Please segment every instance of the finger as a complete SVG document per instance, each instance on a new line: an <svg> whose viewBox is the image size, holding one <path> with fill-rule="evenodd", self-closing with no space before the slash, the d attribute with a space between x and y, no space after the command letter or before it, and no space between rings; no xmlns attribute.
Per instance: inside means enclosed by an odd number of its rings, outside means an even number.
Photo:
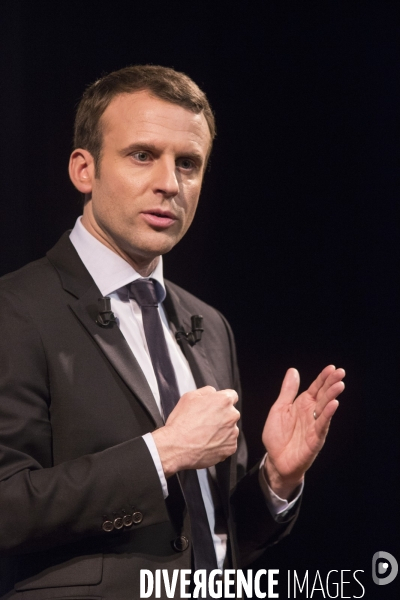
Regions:
<svg viewBox="0 0 400 600"><path fill-rule="evenodd" d="M319 391L323 386L326 381L331 374L335 372L336 368L334 365L330 365L325 367L318 376L308 388L308 393L316 398Z"/></svg>
<svg viewBox="0 0 400 600"><path fill-rule="evenodd" d="M326 390L331 386L343 380L346 374L344 369L343 368L339 368L329 375L325 382L322 389Z"/></svg>
<svg viewBox="0 0 400 600"><path fill-rule="evenodd" d="M336 397L342 392L344 388L344 384L342 381L345 376L345 372L343 368L338 368L328 376L324 383L322 387L317 394L316 399L318 403L322 402L324 405L329 401Z"/></svg>
<svg viewBox="0 0 400 600"><path fill-rule="evenodd" d="M333 400L334 399L342 393L345 387L345 383L341 380L334 382L325 390L320 394L323 399L327 399L327 401Z"/></svg>
<svg viewBox="0 0 400 600"><path fill-rule="evenodd" d="M286 373L284 378L282 384L279 396L275 403L276 406L288 406L292 404L295 399L297 395L300 383L300 376L298 371L294 368L290 368Z"/></svg>
<svg viewBox="0 0 400 600"><path fill-rule="evenodd" d="M238 395L236 391L231 389L224 389L226 390L221 390L217 392L218 395L222 395L227 397L231 400L233 404L236 404L238 401Z"/></svg>
<svg viewBox="0 0 400 600"><path fill-rule="evenodd" d="M337 409L339 405L338 400L334 399L327 404L324 409L320 415L316 420L315 426L317 435L322 439L324 439L328 432L331 420Z"/></svg>
<svg viewBox="0 0 400 600"><path fill-rule="evenodd" d="M233 408L234 412L232 417L234 422L236 423L240 420L241 416L240 412L237 409Z"/></svg>
<svg viewBox="0 0 400 600"><path fill-rule="evenodd" d="M315 413L317 416L321 414L326 406L331 402L337 398L344 390L345 386L344 382L340 381L334 384L327 389L324 393L320 395L315 405Z"/></svg>

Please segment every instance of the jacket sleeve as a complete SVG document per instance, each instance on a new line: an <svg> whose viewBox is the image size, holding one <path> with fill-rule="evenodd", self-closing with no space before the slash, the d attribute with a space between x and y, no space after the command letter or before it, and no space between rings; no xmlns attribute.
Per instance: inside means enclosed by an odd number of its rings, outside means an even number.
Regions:
<svg viewBox="0 0 400 600"><path fill-rule="evenodd" d="M142 513L143 521L133 526L140 528L169 520L158 475L147 446L140 436L99 452L83 456L54 466L52 457L51 400L51 384L48 377L46 352L39 332L25 303L16 295L8 291L1 291L0 299L0 554L5 555L36 551L98 535L111 535L102 529L103 521L116 515L132 513L133 509Z"/></svg>

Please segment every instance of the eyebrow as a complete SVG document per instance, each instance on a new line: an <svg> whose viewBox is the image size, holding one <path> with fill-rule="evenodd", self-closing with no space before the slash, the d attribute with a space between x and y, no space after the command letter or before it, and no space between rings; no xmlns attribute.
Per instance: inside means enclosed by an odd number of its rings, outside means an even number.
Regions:
<svg viewBox="0 0 400 600"><path fill-rule="evenodd" d="M154 144L146 142L135 142L124 148L119 152L122 156L128 155L136 151L147 151L157 156L160 154L160 149ZM188 152L182 152L180 156L191 159L199 164L203 164L205 159L201 154L197 152L190 151Z"/></svg>

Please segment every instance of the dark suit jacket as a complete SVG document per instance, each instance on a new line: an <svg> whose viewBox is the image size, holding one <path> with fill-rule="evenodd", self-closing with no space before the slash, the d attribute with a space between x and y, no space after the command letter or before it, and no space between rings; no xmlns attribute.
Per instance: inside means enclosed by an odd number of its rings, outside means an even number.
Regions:
<svg viewBox="0 0 400 600"><path fill-rule="evenodd" d="M0 279L0 597L33 600L70 597L121 600L139 598L139 569L170 569L191 568L191 548L177 552L172 543L183 534L190 540L190 524L177 481L169 480L170 497L164 500L158 475L142 435L163 425L158 409L146 380L117 325L102 329L96 322L99 291L65 233L48 256ZM271 518L258 484L257 466L245 476L245 443L241 435L237 454L216 466L216 478L229 532L229 556L232 567L242 566L260 555L266 545L275 542L291 528L295 514L279 525ZM190 330L190 314L203 314L205 329L201 342L192 348L183 341L183 348L198 386L209 384L219 389L240 387L233 337L229 325L221 314L177 286L167 281L166 309L172 330L180 326ZM103 529L104 521L111 521L119 527L124 516L128 525L110 532ZM139 522L130 524L133 512Z"/></svg>

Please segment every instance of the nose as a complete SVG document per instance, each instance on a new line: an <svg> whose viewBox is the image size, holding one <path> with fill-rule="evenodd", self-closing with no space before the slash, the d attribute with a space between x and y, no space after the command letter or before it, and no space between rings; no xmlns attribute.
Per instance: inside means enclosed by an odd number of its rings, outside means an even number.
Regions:
<svg viewBox="0 0 400 600"><path fill-rule="evenodd" d="M158 161L155 169L153 182L155 193L159 193L168 198L176 196L179 191L179 184L177 176L177 172L175 162L172 158L167 157Z"/></svg>

